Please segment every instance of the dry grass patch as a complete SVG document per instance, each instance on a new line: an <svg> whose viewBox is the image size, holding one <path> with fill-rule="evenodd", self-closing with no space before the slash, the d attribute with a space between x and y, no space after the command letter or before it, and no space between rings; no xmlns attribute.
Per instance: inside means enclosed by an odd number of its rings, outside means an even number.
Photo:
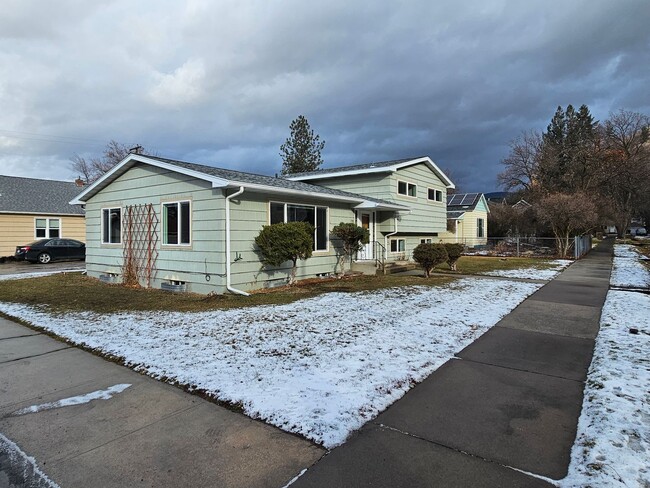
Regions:
<svg viewBox="0 0 650 488"><path fill-rule="evenodd" d="M457 263L457 272L449 271L449 266L445 263L438 266L436 270L452 273L465 274L480 274L491 271L520 269L524 268L545 269L550 268L555 266L552 262L555 258L504 257L482 256L462 256Z"/></svg>
<svg viewBox="0 0 650 488"><path fill-rule="evenodd" d="M202 295L191 293L173 293L155 289L129 288L121 285L107 284L96 279L74 273L36 278L6 281L0 286L0 301L42 306L56 312L89 311L108 313L123 311L171 311L194 312L219 309L237 308L261 305L284 304L330 292L354 292L412 285L437 286L448 282L454 278L440 276L427 279L419 276L355 276L342 279L308 280L291 287L285 287L253 293L248 297L228 294L220 295Z"/></svg>

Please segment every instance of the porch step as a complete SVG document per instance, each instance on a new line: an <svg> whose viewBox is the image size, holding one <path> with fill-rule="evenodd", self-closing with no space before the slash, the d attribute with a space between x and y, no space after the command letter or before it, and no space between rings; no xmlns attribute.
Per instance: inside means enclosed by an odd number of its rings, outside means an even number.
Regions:
<svg viewBox="0 0 650 488"><path fill-rule="evenodd" d="M416 263L408 262L394 262L392 263L386 263L385 268L385 274L391 274L408 271L414 270L420 268ZM381 269L376 272L381 273Z"/></svg>

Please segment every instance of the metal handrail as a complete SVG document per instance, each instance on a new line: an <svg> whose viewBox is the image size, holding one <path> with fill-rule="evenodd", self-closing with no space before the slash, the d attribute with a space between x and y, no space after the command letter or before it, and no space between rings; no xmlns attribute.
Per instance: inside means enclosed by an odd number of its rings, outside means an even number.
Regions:
<svg viewBox="0 0 650 488"><path fill-rule="evenodd" d="M373 248L375 260L377 267L384 271L385 269L386 254L386 250L385 246L378 241L374 241L374 250Z"/></svg>

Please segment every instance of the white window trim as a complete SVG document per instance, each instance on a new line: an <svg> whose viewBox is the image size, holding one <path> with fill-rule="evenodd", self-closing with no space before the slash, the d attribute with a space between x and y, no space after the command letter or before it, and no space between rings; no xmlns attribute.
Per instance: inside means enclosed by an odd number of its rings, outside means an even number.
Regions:
<svg viewBox="0 0 650 488"><path fill-rule="evenodd" d="M389 248L388 252L392 254L398 254L405 253L406 251L406 239L404 238L390 238L389 241ZM397 247L398 251L392 251L392 244L393 240L398 242ZM404 241L404 250L399 250L399 241Z"/></svg>
<svg viewBox="0 0 650 488"><path fill-rule="evenodd" d="M122 228L123 210L121 206L114 206L112 207L102 207L100 210L101 214L100 221L100 243L103 245L116 246L120 246L122 243ZM104 241L104 227L105 223L104 218L104 210L108 210L110 216L110 210L120 209L120 238L119 242L108 242ZM110 233L110 226L109 228L109 235ZM110 234L109 237L110 240Z"/></svg>
<svg viewBox="0 0 650 488"><path fill-rule="evenodd" d="M397 180L396 188L397 194L400 198L401 197L412 199L417 199L417 193L418 193L417 189L418 185L415 183L410 182L405 180ZM404 183L407 185L406 194L403 194L399 192L399 185L400 183ZM415 187L415 196L412 196L408 194L409 185Z"/></svg>
<svg viewBox="0 0 650 488"><path fill-rule="evenodd" d="M439 203L443 203L444 198L443 197L443 192L440 190L435 188L429 187L427 189L427 200L431 202ZM434 191L434 199L429 198L429 192L430 190ZM435 198L439 192L442 199L438 200Z"/></svg>
<svg viewBox="0 0 650 488"><path fill-rule="evenodd" d="M287 223L287 205L310 207L314 208L315 219L317 215L316 208L326 208L326 228L327 232L326 241L326 249L313 250L313 254L322 254L330 252L330 244L329 231L330 227L329 223L330 219L330 210L329 206L313 204L291 202L272 200L268 203L267 211L267 225L271 225L270 218L271 220L271 204L278 204L283 205L284 215L284 223ZM313 236L314 242L314 246L316 246L316 233L317 229L315 227Z"/></svg>
<svg viewBox="0 0 650 488"><path fill-rule="evenodd" d="M63 223L61 217L56 217L40 216L34 218L34 239L48 239L63 238L63 229L62 231ZM46 220L46 228L45 226L46 233L46 237L38 237L37 235L36 220ZM50 220L59 220L59 236L54 238L49 236L50 232Z"/></svg>
<svg viewBox="0 0 650 488"><path fill-rule="evenodd" d="M189 199L183 199L179 200L174 200L161 202L161 214L160 212L161 220L161 246L168 248L175 248L180 247L187 248L192 246L192 201ZM165 243L165 225L164 221L165 215L164 209L165 205L172 205L177 204L177 217L178 243ZM189 203L189 243L180 243L181 237L181 219L180 204L183 203Z"/></svg>

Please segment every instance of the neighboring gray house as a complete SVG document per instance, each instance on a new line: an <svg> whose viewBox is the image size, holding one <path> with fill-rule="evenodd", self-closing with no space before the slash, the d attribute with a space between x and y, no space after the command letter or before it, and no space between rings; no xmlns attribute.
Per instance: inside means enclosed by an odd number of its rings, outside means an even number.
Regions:
<svg viewBox="0 0 650 488"><path fill-rule="evenodd" d="M355 222L370 229L371 241L358 257L372 261L383 259L407 259L414 246L421 241L435 236L446 229L446 189L454 185L427 157L326 170L284 178L277 178L132 153L70 203L85 205L87 224L87 274L109 281L121 281L124 271L136 269L141 285L155 287L178 287L200 293L250 290L286 282L290 266L272 269L263 268L253 242L263 225L286 221L308 221L315 227L313 257L299 262L298 279L332 274L340 271L339 256L330 239L331 229L341 222Z"/></svg>

